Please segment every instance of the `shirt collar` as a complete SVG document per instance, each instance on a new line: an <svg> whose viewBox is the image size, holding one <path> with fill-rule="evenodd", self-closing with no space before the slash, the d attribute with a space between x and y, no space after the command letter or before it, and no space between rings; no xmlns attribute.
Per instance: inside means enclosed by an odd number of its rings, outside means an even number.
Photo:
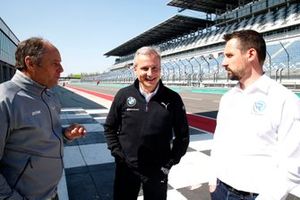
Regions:
<svg viewBox="0 0 300 200"><path fill-rule="evenodd" d="M245 93L247 94L252 93L256 91L260 91L264 93L267 93L269 89L270 84L269 80L271 79L265 75L263 75L260 77L254 82L244 90L241 89L240 84L237 84L233 89L234 92L240 92Z"/></svg>
<svg viewBox="0 0 300 200"><path fill-rule="evenodd" d="M142 88L140 84L139 86L139 90L141 94L145 97L147 103L148 102L149 102L152 97L156 94L159 88L159 84L157 84L157 86L153 92L151 93L146 93Z"/></svg>

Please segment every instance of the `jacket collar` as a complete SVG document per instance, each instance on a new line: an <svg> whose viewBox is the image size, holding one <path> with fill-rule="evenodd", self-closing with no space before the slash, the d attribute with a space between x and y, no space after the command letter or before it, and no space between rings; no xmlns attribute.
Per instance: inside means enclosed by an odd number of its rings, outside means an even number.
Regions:
<svg viewBox="0 0 300 200"><path fill-rule="evenodd" d="M18 70L16 70L16 72L12 79L12 83L13 82L19 86L21 88L26 91L39 95L45 90L46 90L46 87L34 81L27 76L25 74Z"/></svg>

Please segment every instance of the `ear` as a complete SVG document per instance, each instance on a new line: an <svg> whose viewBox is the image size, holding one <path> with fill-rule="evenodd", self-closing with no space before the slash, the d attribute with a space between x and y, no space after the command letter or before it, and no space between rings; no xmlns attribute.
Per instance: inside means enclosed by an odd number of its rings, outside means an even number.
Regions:
<svg viewBox="0 0 300 200"><path fill-rule="evenodd" d="M133 70L135 75L138 75L136 74L137 68L136 64L134 67L133 65Z"/></svg>
<svg viewBox="0 0 300 200"><path fill-rule="evenodd" d="M257 59L257 52L254 48L250 48L247 52L248 59L250 62L256 59Z"/></svg>
<svg viewBox="0 0 300 200"><path fill-rule="evenodd" d="M24 59L26 67L28 70L32 70L34 66L34 64L30 56L26 56Z"/></svg>

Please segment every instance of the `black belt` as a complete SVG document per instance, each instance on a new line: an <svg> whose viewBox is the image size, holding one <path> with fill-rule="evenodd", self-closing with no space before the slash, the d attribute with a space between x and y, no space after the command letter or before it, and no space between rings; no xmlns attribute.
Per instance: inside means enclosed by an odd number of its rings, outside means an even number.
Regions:
<svg viewBox="0 0 300 200"><path fill-rule="evenodd" d="M251 197L255 197L259 195L256 193L247 192L238 190L234 188L229 185L228 185L225 183L221 181L220 180L220 184L222 184L231 192L237 195L245 197L249 196Z"/></svg>

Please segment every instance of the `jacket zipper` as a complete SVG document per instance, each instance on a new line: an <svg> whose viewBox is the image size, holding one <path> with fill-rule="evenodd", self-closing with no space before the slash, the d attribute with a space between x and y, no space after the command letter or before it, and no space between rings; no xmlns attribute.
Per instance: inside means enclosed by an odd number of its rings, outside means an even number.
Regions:
<svg viewBox="0 0 300 200"><path fill-rule="evenodd" d="M57 134L55 133L53 125L53 122L51 110L49 106L46 102L43 97L43 93L46 93L46 88L42 91L41 96L41 98L42 100L46 106L49 112L50 117L51 127L53 133L59 141L60 145L60 150L59 148L60 153L59 151L60 156L61 160L60 158L62 165L62 167L64 167L62 155L62 144L61 144L62 142Z"/></svg>
<svg viewBox="0 0 300 200"><path fill-rule="evenodd" d="M29 157L24 167L16 180L15 184L13 186L14 189L21 178L28 166L29 164L32 169L33 167L31 161L31 157Z"/></svg>

